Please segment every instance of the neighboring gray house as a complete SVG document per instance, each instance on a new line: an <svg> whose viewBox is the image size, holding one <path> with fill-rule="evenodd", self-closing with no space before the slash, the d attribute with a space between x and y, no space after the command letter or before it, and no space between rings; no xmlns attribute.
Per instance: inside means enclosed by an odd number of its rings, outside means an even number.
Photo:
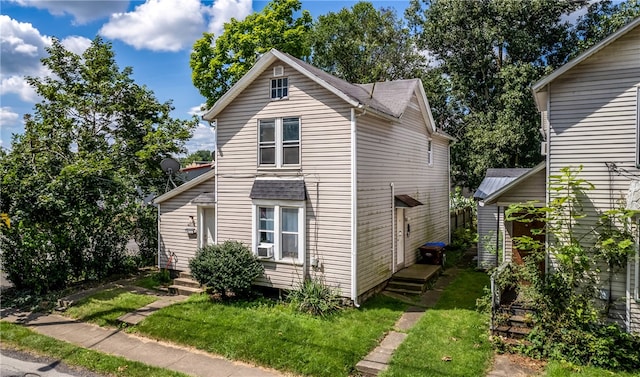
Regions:
<svg viewBox="0 0 640 377"><path fill-rule="evenodd" d="M501 263L508 261L520 261L521 257L513 243L513 238L525 235L532 236L529 230L530 223L513 222L505 220L505 210L512 204L533 201L537 201L541 207L545 202L545 164L543 163L531 168L488 169L485 177L473 196L478 202L477 212L478 252L478 268L485 269L496 267Z"/></svg>
<svg viewBox="0 0 640 377"><path fill-rule="evenodd" d="M418 247L426 242L449 242L449 144L452 138L436 129L421 81L417 79L357 85L348 83L287 54L272 50L261 57L250 71L213 105L203 117L217 129L215 169L158 198L160 218L159 266L185 271L199 244L240 240L264 261L265 273L257 284L278 288L295 288L305 276L319 276L357 304L370 292L384 283L397 271L416 262Z"/></svg>
<svg viewBox="0 0 640 377"><path fill-rule="evenodd" d="M595 189L587 192L584 208L593 218L606 210L625 207L638 208L637 197L633 197L633 187L637 186L640 177L640 17L533 85L533 90L537 106L542 115L543 132L546 138L542 150L547 152L547 177L557 175L562 167L584 165L580 178L595 184ZM640 332L640 278L639 269L640 261L636 250L636 256L630 260L626 269L615 274L611 280L611 290L609 290L609 274L605 271L602 275L601 297L611 297L615 305L612 315L627 327L628 331ZM547 188L547 200L553 200L555 193ZM633 230L638 238L638 226ZM586 223L586 229L594 225Z"/></svg>

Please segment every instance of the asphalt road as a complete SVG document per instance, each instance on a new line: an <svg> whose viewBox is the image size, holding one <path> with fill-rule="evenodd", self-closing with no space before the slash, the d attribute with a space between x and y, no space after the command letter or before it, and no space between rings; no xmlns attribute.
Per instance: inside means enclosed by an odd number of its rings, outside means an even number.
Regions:
<svg viewBox="0 0 640 377"><path fill-rule="evenodd" d="M43 357L9 349L0 349L0 376L3 377L102 377L102 376L86 370L71 368L63 364L58 360L51 358Z"/></svg>

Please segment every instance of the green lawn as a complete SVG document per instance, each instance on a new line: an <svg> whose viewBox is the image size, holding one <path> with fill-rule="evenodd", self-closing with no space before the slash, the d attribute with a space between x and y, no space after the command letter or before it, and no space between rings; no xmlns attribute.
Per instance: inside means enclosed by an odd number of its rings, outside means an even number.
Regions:
<svg viewBox="0 0 640 377"><path fill-rule="evenodd" d="M124 314L134 311L151 303L156 301L156 297L145 295L131 293L121 288L114 288L102 291L81 300L73 306L67 309L65 315L84 321L95 323L101 326L110 325L114 326L118 325L117 318Z"/></svg>
<svg viewBox="0 0 640 377"><path fill-rule="evenodd" d="M545 376L550 377L605 377L609 376L614 377L636 377L640 376L640 371L634 373L620 372L614 372L599 368L592 367L578 366L570 365L556 361L551 361L547 364Z"/></svg>
<svg viewBox="0 0 640 377"><path fill-rule="evenodd" d="M434 308L427 310L416 326L409 331L409 335L392 357L389 368L382 376L422 377L435 376L458 376L462 377L485 376L490 366L494 350L488 339L488 315L475 312L475 300L483 295L483 286L490 284L487 273L464 270L445 290L442 296Z"/></svg>
<svg viewBox="0 0 640 377"><path fill-rule="evenodd" d="M212 302L206 295L199 295L156 312L134 328L140 334L191 346L229 358L253 363L295 373L313 376L347 376L351 374L355 365L374 347L393 326L407 306L387 297L377 297L367 301L360 309L349 309L326 318L319 318L294 312L289 306L266 300L254 302L230 303L225 304Z"/></svg>
<svg viewBox="0 0 640 377"><path fill-rule="evenodd" d="M0 330L3 346L9 346L15 349L32 352L57 359L70 366L81 367L100 374L128 377L188 377L184 374L148 365L139 362L131 361L121 357L113 356L96 351L85 349L57 339L38 334L27 328L0 320Z"/></svg>

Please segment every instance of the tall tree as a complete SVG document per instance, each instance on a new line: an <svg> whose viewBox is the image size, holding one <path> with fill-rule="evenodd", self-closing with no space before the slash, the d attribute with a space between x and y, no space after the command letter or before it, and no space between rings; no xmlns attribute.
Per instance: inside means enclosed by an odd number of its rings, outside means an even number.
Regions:
<svg viewBox="0 0 640 377"><path fill-rule="evenodd" d="M359 2L350 9L344 8L336 13L332 12L319 16L311 34L312 64L351 83L365 83L418 77L426 67L426 57L417 50L413 36L403 20L398 18L392 9L375 9L370 2Z"/></svg>
<svg viewBox="0 0 640 377"><path fill-rule="evenodd" d="M309 56L310 52L308 38L312 23L312 19L308 11L302 11L300 17L296 17L295 13L301 10L301 4L299 0L273 0L259 13L254 13L241 20L233 19L224 25L224 32L219 36L215 36L211 33L204 33L202 38L195 42L190 59L193 84L206 99L209 108L227 91L253 66L259 55L265 53L274 48L300 58Z"/></svg>
<svg viewBox="0 0 640 377"><path fill-rule="evenodd" d="M2 188L0 195L0 212L9 214L12 226L0 228L3 268L17 287L43 291L59 288L71 281L101 277L124 269L126 260L124 250L127 240L136 235L143 241L143 248L153 256L155 237L155 210L142 206L135 187L145 192L158 192L165 178L159 164L167 154L180 152L182 143L189 138L196 121L177 120L170 117L171 103L159 103L151 91L133 82L131 68L119 69L110 44L97 37L81 56L66 50L58 40L54 40L43 63L52 73L46 78L30 77L28 81L43 100L34 106L34 114L25 116L25 133L14 136L11 151L1 156L0 165Z"/></svg>
<svg viewBox="0 0 640 377"><path fill-rule="evenodd" d="M528 167L540 161L538 121L528 85L543 75L547 66L555 67L566 61L572 42L569 23L561 22L561 16L579 7L577 2L550 2L546 0L485 0L477 1L455 0L413 0L406 14L414 31L418 33L420 46L436 56L448 84L449 102L459 104L461 111L458 121L447 123L447 131L460 138L452 152L452 176L456 183L474 188L478 185L488 167Z"/></svg>
<svg viewBox="0 0 640 377"><path fill-rule="evenodd" d="M588 11L584 16L580 17L576 26L576 34L577 42L573 54L574 56L592 46L632 20L640 16L640 0L628 0L616 3L610 0L604 0L592 3L588 8Z"/></svg>

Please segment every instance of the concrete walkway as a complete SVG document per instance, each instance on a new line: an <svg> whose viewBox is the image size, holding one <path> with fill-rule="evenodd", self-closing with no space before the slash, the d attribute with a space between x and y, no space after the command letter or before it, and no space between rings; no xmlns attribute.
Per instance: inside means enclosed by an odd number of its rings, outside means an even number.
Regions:
<svg viewBox="0 0 640 377"><path fill-rule="evenodd" d="M356 369L365 376L376 376L380 373L388 368L388 364L392 356L393 352L397 349L407 336L407 332L421 319L427 309L434 307L441 296L444 290L457 276L460 270L454 267L446 270L437 280L433 288L424 292L420 297L418 302L408 308L399 319L394 326L394 330L389 332L377 347L356 365ZM397 294L391 294L392 297L399 298Z"/></svg>
<svg viewBox="0 0 640 377"><path fill-rule="evenodd" d="M279 372L229 360L200 351L153 340L124 333L119 329L108 329L89 324L76 321L56 314L42 315L36 315L29 313L15 313L1 319L11 322L25 325L39 333L74 344L81 347L123 357L150 365L181 372L194 376L211 377L238 377L243 376L262 377L285 376Z"/></svg>

